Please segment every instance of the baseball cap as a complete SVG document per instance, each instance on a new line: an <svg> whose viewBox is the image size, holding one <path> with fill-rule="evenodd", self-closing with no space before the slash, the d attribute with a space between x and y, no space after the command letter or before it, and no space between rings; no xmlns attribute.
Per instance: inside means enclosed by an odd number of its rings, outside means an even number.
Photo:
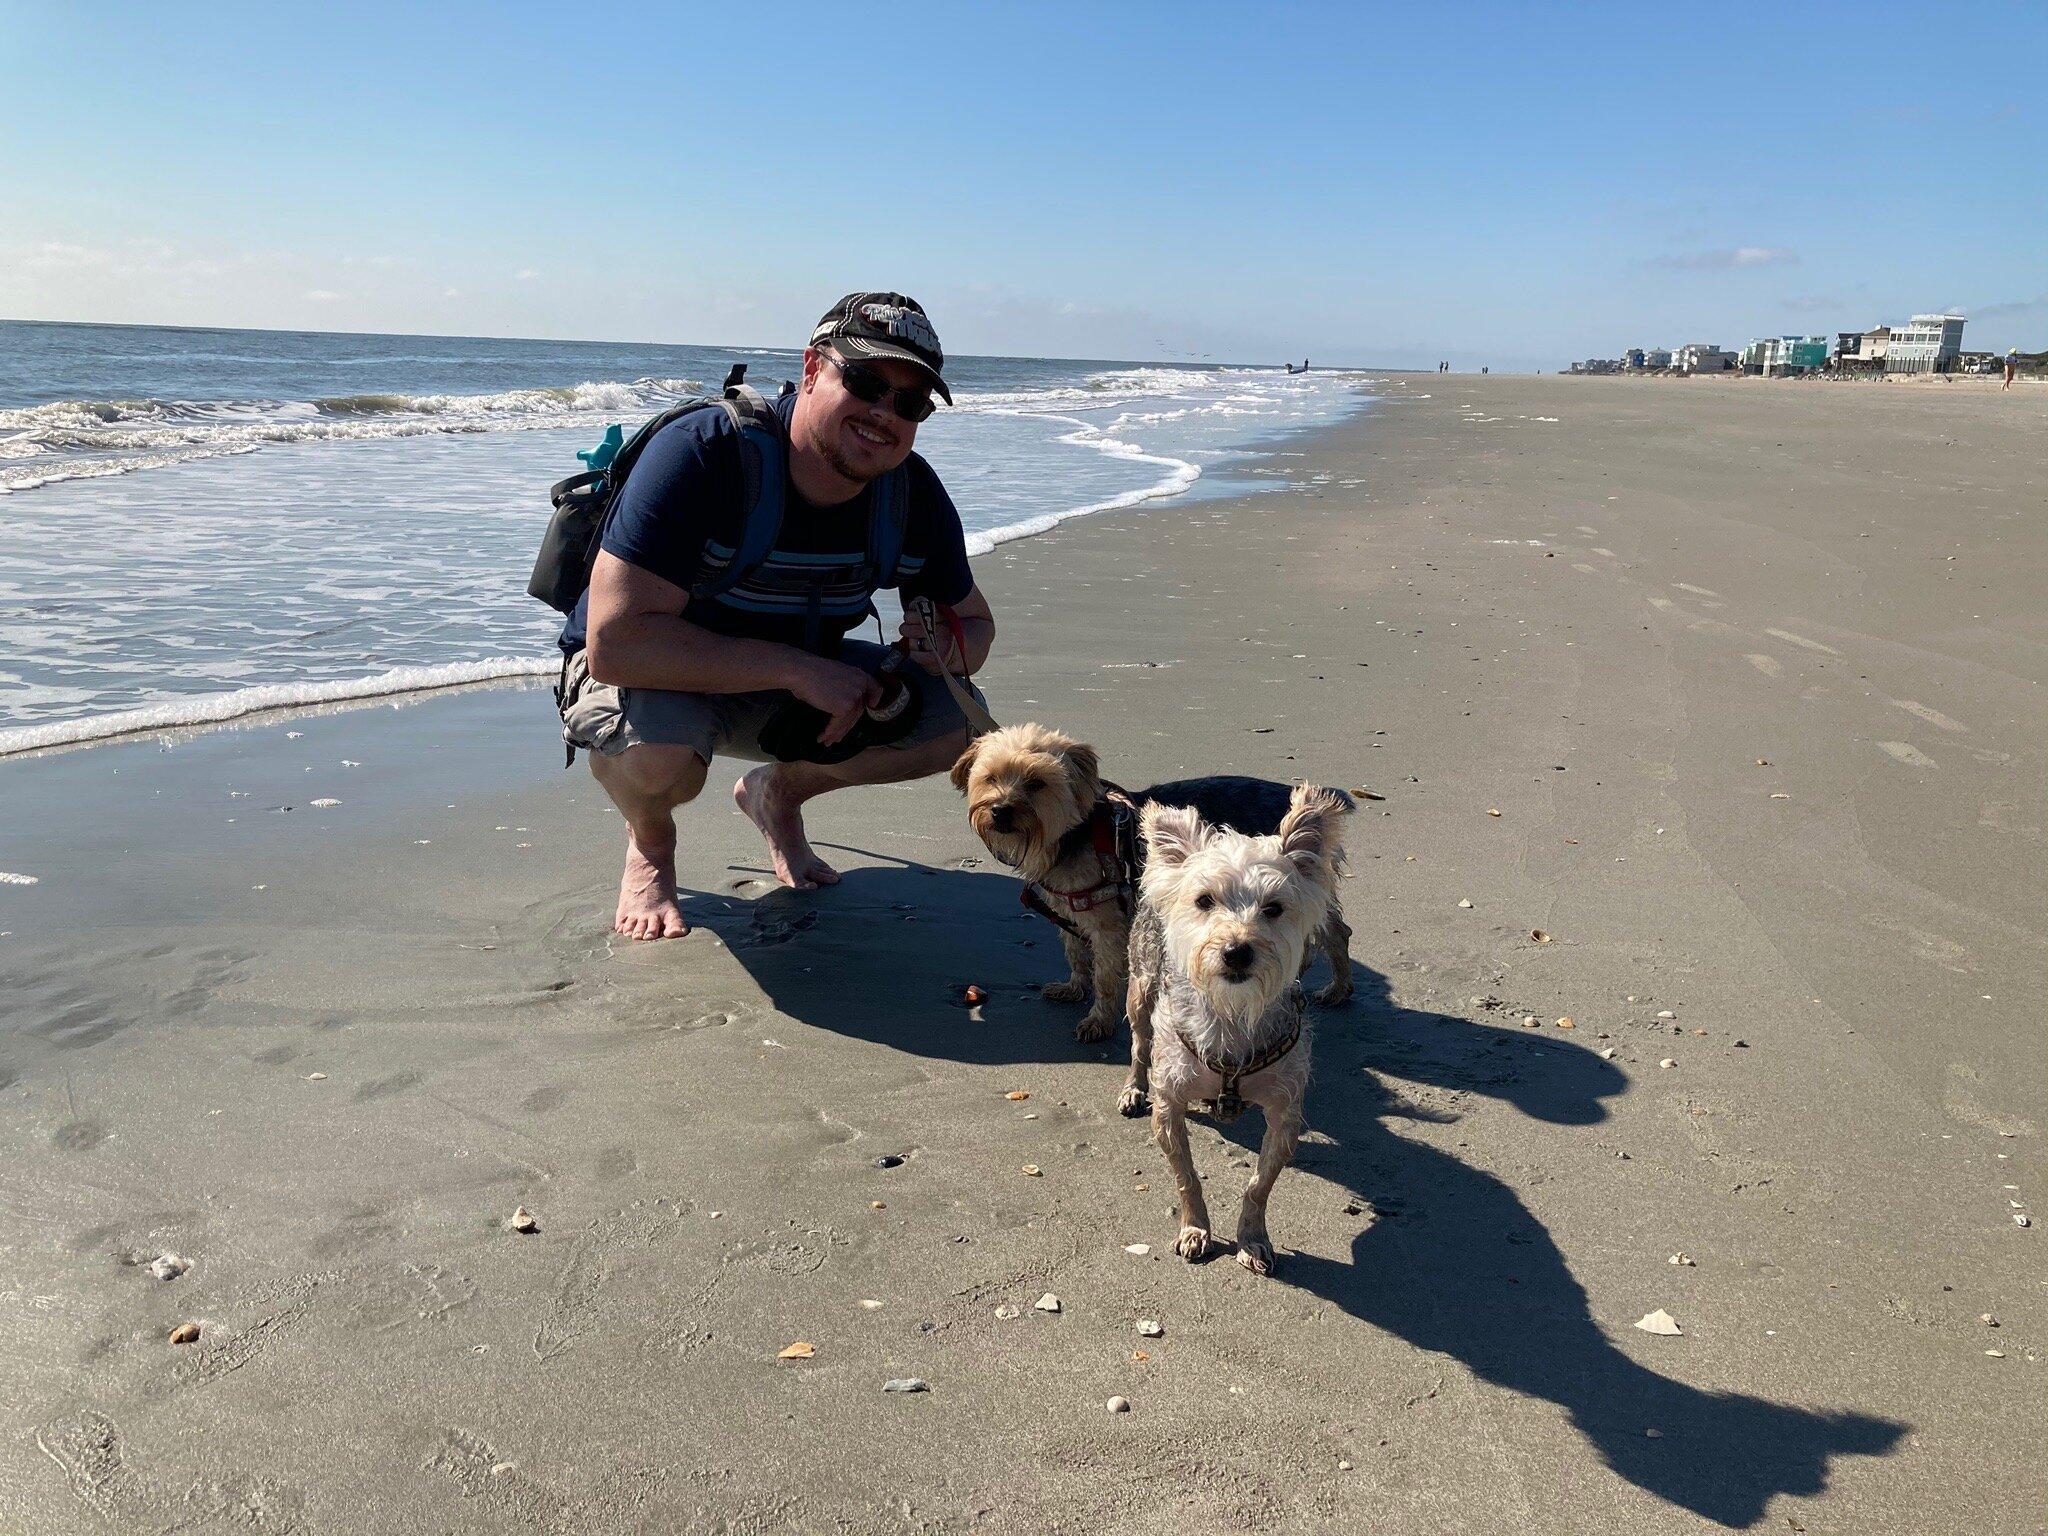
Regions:
<svg viewBox="0 0 2048 1536"><path fill-rule="evenodd" d="M911 364L927 375L935 392L950 406L953 400L942 376L944 353L923 307L904 294L889 292L855 292L844 297L829 309L812 332L810 346L831 346L849 357L891 359Z"/></svg>

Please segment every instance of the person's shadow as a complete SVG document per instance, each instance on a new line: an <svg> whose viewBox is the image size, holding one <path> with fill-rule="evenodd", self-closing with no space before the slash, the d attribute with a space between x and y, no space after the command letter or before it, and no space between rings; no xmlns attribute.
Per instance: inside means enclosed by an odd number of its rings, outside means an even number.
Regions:
<svg viewBox="0 0 2048 1536"><path fill-rule="evenodd" d="M1307 1122L1331 1144L1304 1143L1296 1164L1355 1192L1374 1214L1344 1262L1285 1250L1277 1282L1300 1287L1419 1348L1455 1357L1485 1381L1559 1404L1612 1470L1652 1494L1730 1528L1754 1526L1773 1497L1821 1492L1835 1456L1887 1454L1908 1426L1864 1413L1799 1407L1689 1386L1636 1363L1609 1341L1553 1238L1505 1184L1443 1150L1394 1133L1392 1120L1455 1120L1460 1097L1486 1094L1552 1126L1585 1127L1607 1118L1602 1100L1627 1090L1625 1075L1586 1046L1395 1005L1383 974L1353 961L1357 996L1345 1009L1315 1013L1317 1063ZM1074 1012L1039 1000L1036 985L1064 974L1056 932L1017 908L1017 883L1004 873L906 866L856 870L828 893L693 898L689 915L721 933L779 1010L816 1026L917 1054L980 1064L1074 1060L1105 1051L1072 1042ZM1250 1115L1219 1130L1255 1152L1260 1124ZM962 1012L961 989L971 982L989 994L983 1010ZM1388 1089L1386 1078L1416 1085L1414 1100ZM1105 1056L1119 1062L1129 1040L1120 1034ZM1275 1197L1284 1224L1286 1182Z"/></svg>

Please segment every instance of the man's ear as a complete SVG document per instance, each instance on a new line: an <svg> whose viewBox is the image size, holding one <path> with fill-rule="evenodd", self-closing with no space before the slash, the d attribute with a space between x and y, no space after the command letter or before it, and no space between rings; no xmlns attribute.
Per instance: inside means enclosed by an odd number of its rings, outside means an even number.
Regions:
<svg viewBox="0 0 2048 1536"><path fill-rule="evenodd" d="M950 771L950 780L956 790L963 794L967 792L970 775L981 745L982 738L977 737L971 740Z"/></svg>
<svg viewBox="0 0 2048 1536"><path fill-rule="evenodd" d="M1165 869L1175 869L1185 864L1205 843L1210 831L1195 809L1184 807L1173 807L1152 803L1145 807L1142 819L1142 832L1150 863Z"/></svg>

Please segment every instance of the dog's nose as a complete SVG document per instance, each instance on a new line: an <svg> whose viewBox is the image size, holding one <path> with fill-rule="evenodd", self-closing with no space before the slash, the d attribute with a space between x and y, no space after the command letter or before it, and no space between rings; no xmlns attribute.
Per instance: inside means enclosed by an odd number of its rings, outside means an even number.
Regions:
<svg viewBox="0 0 2048 1536"><path fill-rule="evenodd" d="M1014 811L1009 805L999 804L990 811L990 823L993 829L999 832L1007 832L1013 829Z"/></svg>
<svg viewBox="0 0 2048 1536"><path fill-rule="evenodd" d="M1222 951L1221 958L1226 969L1233 971L1245 971L1251 966L1254 956L1253 947L1247 943L1237 943L1229 946Z"/></svg>

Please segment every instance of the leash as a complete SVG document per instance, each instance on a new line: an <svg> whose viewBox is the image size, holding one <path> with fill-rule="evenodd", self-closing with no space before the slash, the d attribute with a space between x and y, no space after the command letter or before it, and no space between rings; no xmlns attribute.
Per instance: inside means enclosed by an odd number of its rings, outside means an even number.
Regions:
<svg viewBox="0 0 2048 1536"><path fill-rule="evenodd" d="M976 737L994 732L1000 728L986 708L945 663L944 655L940 655L940 676L968 721L971 736ZM936 638L940 632L941 613L963 665L966 659L964 632L957 616L950 607L942 609L927 597L915 597L905 606L917 615L928 636Z"/></svg>

